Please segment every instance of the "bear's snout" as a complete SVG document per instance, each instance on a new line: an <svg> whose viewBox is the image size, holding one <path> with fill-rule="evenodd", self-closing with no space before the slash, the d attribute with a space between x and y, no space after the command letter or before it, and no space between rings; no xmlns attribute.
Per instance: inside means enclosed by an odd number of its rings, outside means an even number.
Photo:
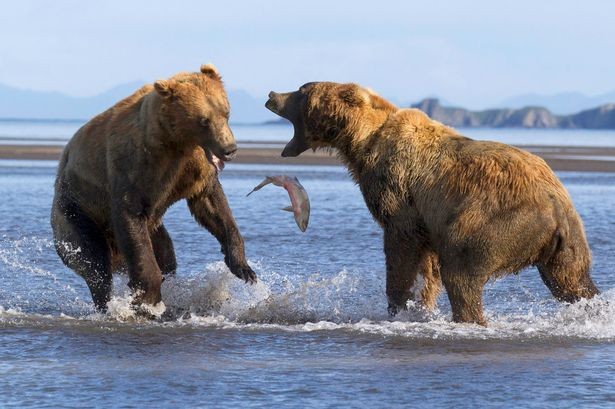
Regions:
<svg viewBox="0 0 615 409"><path fill-rule="evenodd" d="M236 155L237 149L237 144L233 144L228 146L223 150L223 155L222 159L225 161L229 161L233 159Z"/></svg>
<svg viewBox="0 0 615 409"><path fill-rule="evenodd" d="M278 101L278 94L273 91L272 91L268 94L269 100L266 102L265 107L271 111L277 114L279 114L279 105L277 99Z"/></svg>
<svg viewBox="0 0 615 409"><path fill-rule="evenodd" d="M265 107L276 114L285 118L289 120L288 106L289 98L294 92L282 93L277 93L272 91L268 94L269 98L265 105Z"/></svg>

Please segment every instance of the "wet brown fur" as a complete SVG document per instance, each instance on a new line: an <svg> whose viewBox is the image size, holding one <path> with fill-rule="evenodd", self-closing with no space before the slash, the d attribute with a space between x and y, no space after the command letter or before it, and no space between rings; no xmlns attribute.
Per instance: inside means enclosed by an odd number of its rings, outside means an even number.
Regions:
<svg viewBox="0 0 615 409"><path fill-rule="evenodd" d="M220 76L212 65L203 65L200 73L180 73L169 79L145 86L88 122L75 134L66 147L59 164L51 219L57 252L63 261L86 280L97 308L104 311L111 292L112 272L126 267L130 278L129 285L135 293L137 303L155 304L161 300L160 289L164 274L173 273L177 267L172 241L161 220L169 206L182 199L187 199L190 210L197 222L209 230L221 243L226 263L234 274L250 282L256 279L245 258L243 241L218 180L215 166L210 162L211 152L220 155L236 146L228 124L229 106Z"/></svg>
<svg viewBox="0 0 615 409"><path fill-rule="evenodd" d="M532 265L537 266L544 281L556 298L570 302L598 293L589 275L591 256L581 221L565 188L542 159L525 151L501 143L471 140L415 109L400 109L372 92L355 84L323 83L308 84L300 92L305 94L301 109L304 132L301 136L311 148L327 147L336 149L360 188L371 213L384 230L384 243L387 265L387 293L393 314L411 298L410 289L419 273L426 277L423 298L428 306L434 304L439 288L439 273L447 291L455 321L485 324L482 305L482 288L489 279L515 272Z"/></svg>

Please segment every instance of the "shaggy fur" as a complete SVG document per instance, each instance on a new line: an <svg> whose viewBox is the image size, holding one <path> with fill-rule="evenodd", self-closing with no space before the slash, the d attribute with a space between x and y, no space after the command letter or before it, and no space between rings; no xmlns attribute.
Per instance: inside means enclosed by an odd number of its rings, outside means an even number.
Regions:
<svg viewBox="0 0 615 409"><path fill-rule="evenodd" d="M57 252L65 264L85 279L97 308L105 311L111 292L112 272L125 267L130 277L129 285L135 294L135 303L157 304L161 299L160 288L164 274L173 273L177 267L172 241L161 221L165 211L178 200L187 199L189 207L197 222L209 230L221 243L226 263L234 274L248 282L257 278L246 262L244 244L218 180L213 161L215 157L229 160L236 149L234 137L228 125L229 108L227 98L219 75L212 65L203 65L200 73L181 73L167 80L161 80L152 85L147 85L90 121L75 134L66 147L59 164L51 218Z"/></svg>
<svg viewBox="0 0 615 409"><path fill-rule="evenodd" d="M431 119L419 110L398 108L374 93L355 84L323 83L308 83L295 92L284 94L271 93L267 108L294 122L295 134L282 156L295 156L308 148L334 147L360 187L369 210L384 230L389 309L393 314L407 303L418 274L425 276L424 301L428 306L433 305L439 288L438 271L447 291L455 321L485 324L482 305L482 288L489 279L516 272L530 265L537 266L545 283L557 299L570 302L594 295L598 292L589 275L591 256L580 219L565 188L542 159L529 153L501 143L474 141Z"/></svg>

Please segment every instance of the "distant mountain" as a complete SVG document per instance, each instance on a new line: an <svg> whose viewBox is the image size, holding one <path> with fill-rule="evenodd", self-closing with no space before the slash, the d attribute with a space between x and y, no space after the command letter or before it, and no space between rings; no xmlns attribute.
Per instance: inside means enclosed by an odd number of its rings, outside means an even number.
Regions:
<svg viewBox="0 0 615 409"><path fill-rule="evenodd" d="M572 129L576 128L597 129L615 129L615 104L608 104L569 115L555 115L543 107L526 107L519 109L492 109L480 111L472 111L462 108L442 106L437 99L429 98L411 106L420 109L434 119L450 126L459 127L496 127L549 128L563 128Z"/></svg>
<svg viewBox="0 0 615 409"><path fill-rule="evenodd" d="M253 96L242 90L228 90L227 92L231 109L231 117L230 119L232 123L260 123L273 120L278 117L265 108L266 96L261 99L254 98Z"/></svg>
<svg viewBox="0 0 615 409"><path fill-rule="evenodd" d="M119 85L101 94L91 97L73 97L57 92L46 92L26 90L0 85L0 117L5 118L70 119L87 119L104 110L118 100L130 94L143 85L142 81Z"/></svg>
<svg viewBox="0 0 615 409"><path fill-rule="evenodd" d="M577 128L600 129L615 129L615 103L610 103L591 109L582 111L576 114L560 117L560 127L565 128Z"/></svg>
<svg viewBox="0 0 615 409"><path fill-rule="evenodd" d="M133 82L119 85L107 91L92 97L74 97L58 92L49 92L26 90L15 88L0 84L0 118L29 119L79 119L86 120L105 110L121 99L131 94L145 83L141 81ZM237 123L259 123L275 118L264 106L264 100L258 100L243 90L229 90L228 95L232 110L231 115L231 121Z"/></svg>
<svg viewBox="0 0 615 409"><path fill-rule="evenodd" d="M608 101L615 102L615 92L608 94L590 98L582 95L573 93L544 97L533 95L522 96L511 99L511 108L494 109L475 111L443 105L437 98L428 98L413 106L421 109L437 120L455 126L526 127L549 128L586 128L615 129L615 104L594 104L600 107L585 110L588 101ZM0 84L0 118L27 119L73 119L86 120L103 111L119 100L131 94L145 83L141 81L136 81L117 86L107 91L92 97L74 97L58 92L45 92L20 89ZM251 123L276 122L280 119L264 108L265 97L255 98L243 90L229 90L228 95L231 106L231 123ZM555 101L568 101L569 106L584 106L584 110L575 114L559 115L560 111L549 110ZM543 107L534 104L517 107L524 99L533 101L551 98L551 105Z"/></svg>
<svg viewBox="0 0 615 409"><path fill-rule="evenodd" d="M593 108L594 107L611 103L615 103L615 91L591 97L575 92L562 93L550 95L526 94L512 97L503 101L499 106L513 108L520 108L530 106L542 106L559 115L569 114Z"/></svg>

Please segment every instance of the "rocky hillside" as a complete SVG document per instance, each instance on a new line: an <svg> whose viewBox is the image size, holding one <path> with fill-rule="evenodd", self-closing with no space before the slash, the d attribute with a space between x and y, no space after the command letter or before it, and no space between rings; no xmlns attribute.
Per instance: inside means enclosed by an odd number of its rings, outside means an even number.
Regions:
<svg viewBox="0 0 615 409"><path fill-rule="evenodd" d="M554 115L548 109L541 107L527 107L519 109L494 109L479 111L472 111L462 108L441 106L437 99L425 99L411 107L420 109L436 120L454 127L511 127L534 128L563 128L572 129L576 128L595 129L615 129L615 104L606 104L593 109L585 110L575 114L567 115Z"/></svg>

